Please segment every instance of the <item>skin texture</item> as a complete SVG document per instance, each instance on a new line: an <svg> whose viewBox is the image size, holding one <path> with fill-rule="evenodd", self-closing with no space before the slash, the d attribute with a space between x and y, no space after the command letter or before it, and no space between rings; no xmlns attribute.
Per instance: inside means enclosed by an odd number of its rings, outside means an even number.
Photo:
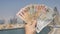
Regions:
<svg viewBox="0 0 60 34"><path fill-rule="evenodd" d="M30 24L30 23L25 24L25 34L36 34L35 28L36 24L36 20L32 20L34 21Z"/></svg>

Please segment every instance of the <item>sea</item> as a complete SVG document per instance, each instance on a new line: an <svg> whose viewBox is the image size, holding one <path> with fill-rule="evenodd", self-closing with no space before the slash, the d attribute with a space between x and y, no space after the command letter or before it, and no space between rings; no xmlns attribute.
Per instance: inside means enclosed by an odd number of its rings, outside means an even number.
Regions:
<svg viewBox="0 0 60 34"><path fill-rule="evenodd" d="M1 29L0 34L25 34L25 32L24 28L20 28L22 29L18 29L6 30L2 30ZM38 34L48 34L50 31L51 30L50 27L46 27L39 33L35 33Z"/></svg>

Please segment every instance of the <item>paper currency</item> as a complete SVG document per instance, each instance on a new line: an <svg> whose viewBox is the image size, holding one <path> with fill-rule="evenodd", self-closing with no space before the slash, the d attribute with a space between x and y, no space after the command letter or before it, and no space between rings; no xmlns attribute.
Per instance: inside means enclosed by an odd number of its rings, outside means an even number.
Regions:
<svg viewBox="0 0 60 34"><path fill-rule="evenodd" d="M46 13L47 14L41 13L37 20L37 25L36 30L38 34L44 27L45 27L50 23L51 23L55 16L52 16L55 14L53 10L54 9L52 9L48 7L46 9L48 10L45 11ZM42 12L43 12L43 11L42 10Z"/></svg>
<svg viewBox="0 0 60 34"><path fill-rule="evenodd" d="M17 16L21 18L23 20L28 23L32 21L32 19L36 19L37 21L37 25L36 30L38 34L44 27L45 27L50 23L51 23L55 15L54 14L53 8L52 10L51 8L46 6L42 4L43 5L33 4L33 5L29 5L21 9L17 14ZM53 15L54 15L54 16L53 17Z"/></svg>

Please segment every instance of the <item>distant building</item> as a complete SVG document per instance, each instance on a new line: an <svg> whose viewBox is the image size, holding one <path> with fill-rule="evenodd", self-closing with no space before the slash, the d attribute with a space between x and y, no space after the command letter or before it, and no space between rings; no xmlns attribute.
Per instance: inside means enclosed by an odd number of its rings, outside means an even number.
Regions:
<svg viewBox="0 0 60 34"><path fill-rule="evenodd" d="M4 24L5 21L3 19L1 20L0 18L0 24Z"/></svg>
<svg viewBox="0 0 60 34"><path fill-rule="evenodd" d="M15 17L11 18L10 19L10 24L16 24L17 22L17 18Z"/></svg>

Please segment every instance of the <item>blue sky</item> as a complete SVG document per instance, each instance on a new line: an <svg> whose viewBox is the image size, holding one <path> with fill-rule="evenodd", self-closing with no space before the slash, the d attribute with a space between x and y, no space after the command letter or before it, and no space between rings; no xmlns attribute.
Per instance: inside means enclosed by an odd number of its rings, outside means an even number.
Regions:
<svg viewBox="0 0 60 34"><path fill-rule="evenodd" d="M60 0L0 0L0 17L3 16L4 17L15 16L18 11L23 7L30 4L44 4L53 8L53 7L57 6L57 7L60 12L59 8L60 10Z"/></svg>

